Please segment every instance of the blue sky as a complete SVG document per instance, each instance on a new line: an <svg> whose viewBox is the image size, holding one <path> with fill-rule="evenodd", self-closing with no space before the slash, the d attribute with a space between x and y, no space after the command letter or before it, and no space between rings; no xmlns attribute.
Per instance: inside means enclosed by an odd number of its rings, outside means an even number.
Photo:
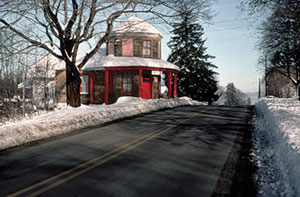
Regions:
<svg viewBox="0 0 300 197"><path fill-rule="evenodd" d="M211 24L205 24L201 21L198 22L204 27L205 32L204 36L207 40L205 46L208 47L207 53L216 57L212 62L219 68L216 70L219 74L218 79L220 85L225 86L232 81L237 88L246 93L251 92L258 92L258 81L261 75L257 68L257 61L259 53L255 48L258 39L255 36L255 29L251 20L244 20L248 17L247 13L243 13L238 10L236 5L239 5L242 0L215 0L212 5L212 9L218 14L213 19ZM170 51L166 45L171 34L165 33L168 31L163 31L164 35L162 53L162 59L166 60Z"/></svg>

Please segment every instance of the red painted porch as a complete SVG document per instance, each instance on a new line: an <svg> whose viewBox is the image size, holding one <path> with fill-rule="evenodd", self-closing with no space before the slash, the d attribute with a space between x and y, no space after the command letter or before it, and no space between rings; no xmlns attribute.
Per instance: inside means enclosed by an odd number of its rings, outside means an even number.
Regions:
<svg viewBox="0 0 300 197"><path fill-rule="evenodd" d="M168 98L175 97L177 97L177 75L178 71L177 70L161 68L143 67L108 67L110 68L105 68L104 75L104 80L105 84L104 89L104 103L107 104L111 103L110 99L110 93L112 92L113 84L112 86L113 80L109 78L111 77L109 72L116 71L122 71L126 72L129 71L134 72L134 71L138 73L138 87L136 86L138 89L138 93L135 95L137 96L144 99L152 99L153 97L153 87L156 91L156 88L159 95L160 91L160 78L159 76L159 81L156 86L153 86L153 77L156 75L146 76L148 77L143 77L143 72L162 71L166 73L168 78L168 82L167 86L169 90L168 93ZM94 96L93 92L94 88L94 81L92 73L94 71L90 71L89 77L90 103L93 104L95 99Z"/></svg>

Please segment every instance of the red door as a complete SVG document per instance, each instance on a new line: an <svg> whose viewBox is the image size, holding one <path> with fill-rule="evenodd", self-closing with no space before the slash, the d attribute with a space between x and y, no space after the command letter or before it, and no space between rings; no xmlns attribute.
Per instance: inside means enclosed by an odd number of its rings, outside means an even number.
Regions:
<svg viewBox="0 0 300 197"><path fill-rule="evenodd" d="M144 78L143 81L142 98L145 99L152 99L152 80L149 78Z"/></svg>

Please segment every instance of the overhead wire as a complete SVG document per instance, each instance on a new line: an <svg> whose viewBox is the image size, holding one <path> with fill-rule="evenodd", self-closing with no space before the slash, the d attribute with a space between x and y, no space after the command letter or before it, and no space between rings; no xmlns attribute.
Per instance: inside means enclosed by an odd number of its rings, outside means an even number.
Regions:
<svg viewBox="0 0 300 197"><path fill-rule="evenodd" d="M235 22L248 20L252 18L255 18L253 17L248 17L240 19L229 20L219 21L211 22L215 24L218 23L226 23Z"/></svg>

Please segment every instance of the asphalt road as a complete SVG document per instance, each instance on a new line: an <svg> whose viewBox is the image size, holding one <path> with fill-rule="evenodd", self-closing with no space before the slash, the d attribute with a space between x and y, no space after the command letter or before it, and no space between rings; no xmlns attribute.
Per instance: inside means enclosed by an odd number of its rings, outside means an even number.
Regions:
<svg viewBox="0 0 300 197"><path fill-rule="evenodd" d="M252 113L249 107L207 106L190 106L161 111L119 121L97 128L90 128L83 131L49 140L39 142L0 152L0 196L123 196L223 196L227 195L234 196L249 196L256 194L251 184L251 174L253 169L248 164L248 151L251 145L251 123Z"/></svg>

